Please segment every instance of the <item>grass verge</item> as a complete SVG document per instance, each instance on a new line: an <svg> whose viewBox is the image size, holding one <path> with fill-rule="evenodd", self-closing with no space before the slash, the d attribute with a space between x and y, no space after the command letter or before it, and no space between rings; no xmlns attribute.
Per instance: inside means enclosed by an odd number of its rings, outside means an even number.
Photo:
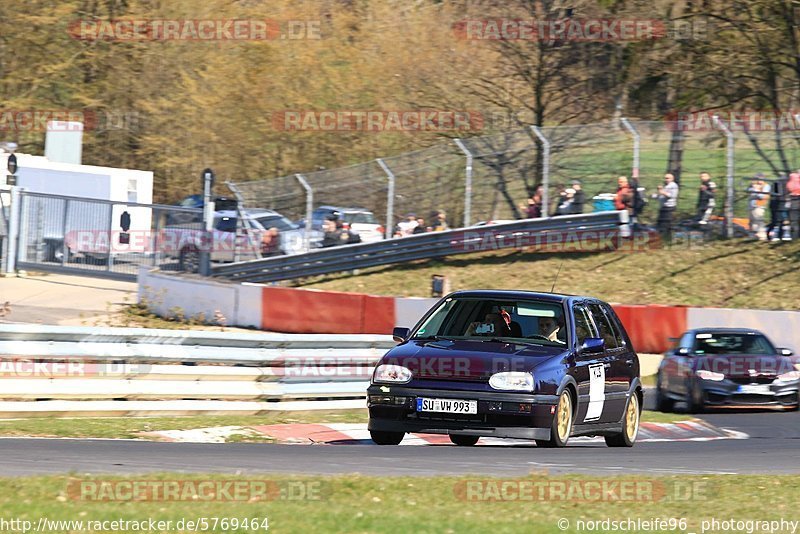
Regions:
<svg viewBox="0 0 800 534"><path fill-rule="evenodd" d="M110 492L80 491L82 478L59 476L0 479L0 505L5 517L29 521L34 529L42 517L48 518L46 532L100 532L91 523L98 521L169 521L151 532L175 532L183 520L183 531L191 531L186 522L206 518L208 525L227 517L227 529L220 520L213 532L264 532L266 517L270 532L371 532L392 533L421 532L452 533L477 532L521 532L546 533L604 531L608 528L580 529L580 521L674 520L675 527L652 528L648 531L709 532L702 522L715 518L722 520L797 520L796 499L800 489L800 476L724 476L658 477L647 475L632 475L620 477L550 476L538 472L524 479L501 480L484 477L369 477L354 475L329 477L194 475L164 473L143 478L93 477L91 488L108 488ZM186 491L180 501L132 502L121 484L138 480L151 484L163 482L185 484L204 482L255 481L249 487L264 486L286 490L271 501L207 500L208 493L193 501ZM258 519L258 528L241 528L242 520ZM58 529L55 520L85 522ZM756 489L769 497L769 506L752 495ZM99 495L122 500L98 503L90 499ZM616 487L608 493L590 492L591 487ZM715 530L741 533L748 527ZM753 532L767 532L763 527L754 527ZM640 491L622 493L629 486ZM118 528L114 531L136 531L132 528ZM624 531L645 531L628 527ZM235 519L240 528L232 528ZM239 494L248 497L249 490ZM497 500L486 500L492 494Z"/></svg>
<svg viewBox="0 0 800 534"><path fill-rule="evenodd" d="M702 245L684 245L638 253L612 252L555 254L508 249L489 253L467 254L436 260L362 270L358 276L333 276L310 281L307 287L382 295L424 297L430 296L430 283L432 275L447 275L453 289L518 289L550 291L556 273L562 266L556 287L557 292L592 295L610 302L634 304L661 304L740 308L795 309L800 301L800 241L772 244L740 240Z"/></svg>
<svg viewBox="0 0 800 534"><path fill-rule="evenodd" d="M0 436L9 437L17 436L87 438L111 438L128 439L141 438L140 433L167 430L184 430L200 428L228 426L250 426L295 423L366 423L368 419L367 410L354 410L285 412L271 412L263 415L245 416L196 416L174 417L144 417L140 418L120 417L96 418L37 418L0 420ZM644 411L641 421L666 423L689 420L691 416L679 414ZM232 437L230 441L262 441L261 439L237 435Z"/></svg>

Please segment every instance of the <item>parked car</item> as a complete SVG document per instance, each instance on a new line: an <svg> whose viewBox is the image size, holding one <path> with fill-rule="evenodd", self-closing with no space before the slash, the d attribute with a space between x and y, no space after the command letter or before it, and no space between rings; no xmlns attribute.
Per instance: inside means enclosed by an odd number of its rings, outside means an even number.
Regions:
<svg viewBox="0 0 800 534"><path fill-rule="evenodd" d="M342 221L345 230L348 230L360 238L360 242L369 243L379 241L384 239L384 228L376 219L374 215L371 211L361 208L351 208L331 206L321 206L312 211L312 229L321 231L325 221L338 218ZM297 224L303 225L303 221Z"/></svg>
<svg viewBox="0 0 800 534"><path fill-rule="evenodd" d="M701 412L708 406L778 406L797 410L800 403L800 372L791 358L792 351L785 348L776 348L764 334L756 330L729 328L708 328L687 331L676 341L676 346L665 354L657 374L657 406L660 411L669 411L673 409L675 402L684 401L691 412Z"/></svg>
<svg viewBox="0 0 800 534"><path fill-rule="evenodd" d="M522 291L475 291L454 292L438 302L413 329L395 327L394 338L400 343L377 362L368 391L369 429L373 441L382 445L399 444L407 432L447 434L455 445L473 446L481 436L534 439L539 447L564 447L571 436L603 436L608 446L633 446L638 433L642 399L638 357L619 319L609 305L594 298Z"/></svg>
<svg viewBox="0 0 800 534"><path fill-rule="evenodd" d="M295 254L306 252L305 230L277 212L269 210L243 210L244 226L238 238L236 234L239 223L237 211L224 210L215 212L212 235L211 252L211 262L221 262L244 261L275 253L284 254ZM162 233L160 243L160 250L168 255L179 258L179 269L196 273L199 267L199 256L204 244L205 233L202 228L202 222L193 222L166 227ZM320 246L322 239L321 232L312 232L310 242L312 249ZM270 233L272 227L278 230L277 248Z"/></svg>

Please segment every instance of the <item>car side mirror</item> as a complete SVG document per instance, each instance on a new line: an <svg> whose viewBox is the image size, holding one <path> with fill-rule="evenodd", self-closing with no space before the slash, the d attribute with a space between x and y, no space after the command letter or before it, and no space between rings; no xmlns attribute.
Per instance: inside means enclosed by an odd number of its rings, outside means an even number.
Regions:
<svg viewBox="0 0 800 534"><path fill-rule="evenodd" d="M580 352L585 353L593 354L594 353L602 353L605 349L605 344L604 339L600 338L586 338L580 347Z"/></svg>
<svg viewBox="0 0 800 534"><path fill-rule="evenodd" d="M690 354L690 350L685 347L681 347L675 350L675 354L681 356L687 356Z"/></svg>
<svg viewBox="0 0 800 534"><path fill-rule="evenodd" d="M794 354L792 350L788 348L779 348L778 351L781 355L786 356L791 356Z"/></svg>
<svg viewBox="0 0 800 534"><path fill-rule="evenodd" d="M394 327L393 332L393 340L399 343L406 341L409 336L410 332L410 328L400 327Z"/></svg>

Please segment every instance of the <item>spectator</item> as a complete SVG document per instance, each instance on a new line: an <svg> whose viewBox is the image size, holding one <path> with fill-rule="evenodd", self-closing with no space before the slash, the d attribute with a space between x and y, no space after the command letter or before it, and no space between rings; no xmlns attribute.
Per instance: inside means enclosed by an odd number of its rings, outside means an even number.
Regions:
<svg viewBox="0 0 800 534"><path fill-rule="evenodd" d="M555 215L569 215L573 213L574 198L576 193L576 190L572 188L566 188L561 202L558 206L556 210Z"/></svg>
<svg viewBox="0 0 800 534"><path fill-rule="evenodd" d="M618 179L618 187L614 201L615 210L626 210L631 211L633 200L633 192L626 176L620 176Z"/></svg>
<svg viewBox="0 0 800 534"><path fill-rule="evenodd" d="M703 171L700 175L700 183L697 206L697 213L696 218L698 223L703 225L708 223L715 207L716 203L715 199L716 191L716 185L711 179L710 174Z"/></svg>
<svg viewBox="0 0 800 534"><path fill-rule="evenodd" d="M787 206L788 206L790 226L791 231L790 235L794 239L800 238L800 172L791 173L786 185L788 200Z"/></svg>
<svg viewBox="0 0 800 534"><path fill-rule="evenodd" d="M656 195L660 203L660 207L657 226L660 233L665 240L670 241L672 236L672 226L674 214L676 209L679 192L679 187L675 182L674 175L667 173L664 177L664 186L658 186L658 191Z"/></svg>
<svg viewBox="0 0 800 534"><path fill-rule="evenodd" d="M329 216L323 223L322 229L324 233L322 244L322 247L329 247L342 245L347 243L349 237L347 232L340 228L338 221L338 217L334 215L335 216Z"/></svg>
<svg viewBox="0 0 800 534"><path fill-rule="evenodd" d="M638 218L646 205L646 201L643 196L640 187L638 178L634 176L629 180L629 184L631 191L632 198L631 205L631 220L634 230L638 229Z"/></svg>
<svg viewBox="0 0 800 534"><path fill-rule="evenodd" d="M572 205L572 214L579 214L583 213L584 209L585 201L585 194L582 188L582 183L578 180L573 180L572 187L575 192Z"/></svg>
<svg viewBox="0 0 800 534"><path fill-rule="evenodd" d="M788 213L786 205L788 203L787 186L787 177L782 173L778 179L774 181L772 185L769 204L771 215L771 221L767 228L767 234L772 241L786 240L790 239L789 232L785 224L788 219Z"/></svg>
<svg viewBox="0 0 800 534"><path fill-rule="evenodd" d="M552 200L553 204L552 209L549 210L549 213L557 215L559 205L563 202L566 195L566 187L562 184L556 184L556 195Z"/></svg>
<svg viewBox="0 0 800 534"><path fill-rule="evenodd" d="M540 183L534 188L534 192L528 200L527 205L524 209L525 217L528 218L538 218L542 217L543 187Z"/></svg>
<svg viewBox="0 0 800 534"><path fill-rule="evenodd" d="M431 225L431 231L443 231L450 230L446 220L446 212L439 210L433 213Z"/></svg>
<svg viewBox="0 0 800 534"><path fill-rule="evenodd" d="M419 223L417 218L415 214L407 214L405 219L397 224L397 229L395 233L395 237L404 237L412 235L415 231Z"/></svg>
<svg viewBox="0 0 800 534"><path fill-rule="evenodd" d="M280 244L280 235L278 229L275 227L270 227L262 236L262 256L273 256L281 253Z"/></svg>
<svg viewBox="0 0 800 534"><path fill-rule="evenodd" d="M420 217L416 219L416 225L413 229L411 233L414 235L424 233L426 233L428 230L425 225L424 219Z"/></svg>
<svg viewBox="0 0 800 534"><path fill-rule="evenodd" d="M751 233L760 240L766 240L767 238L765 223L765 215L768 202L770 189L769 185L765 182L763 173L759 173L748 188L749 198L750 228Z"/></svg>

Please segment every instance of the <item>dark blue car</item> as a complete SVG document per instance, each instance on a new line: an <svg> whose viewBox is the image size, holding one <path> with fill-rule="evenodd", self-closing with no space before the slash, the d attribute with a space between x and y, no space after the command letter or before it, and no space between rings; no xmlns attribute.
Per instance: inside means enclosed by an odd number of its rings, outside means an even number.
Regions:
<svg viewBox="0 0 800 534"><path fill-rule="evenodd" d="M369 428L373 441L382 445L400 444L406 432L447 434L455 445L473 446L481 436L532 439L541 447L564 447L571 436L603 436L610 447L631 447L637 438L642 401L638 357L619 319L609 305L594 298L522 291L477 290L456 292L440 300L413 329L396 328L393 335L400 344L388 352L376 366L368 392Z"/></svg>

